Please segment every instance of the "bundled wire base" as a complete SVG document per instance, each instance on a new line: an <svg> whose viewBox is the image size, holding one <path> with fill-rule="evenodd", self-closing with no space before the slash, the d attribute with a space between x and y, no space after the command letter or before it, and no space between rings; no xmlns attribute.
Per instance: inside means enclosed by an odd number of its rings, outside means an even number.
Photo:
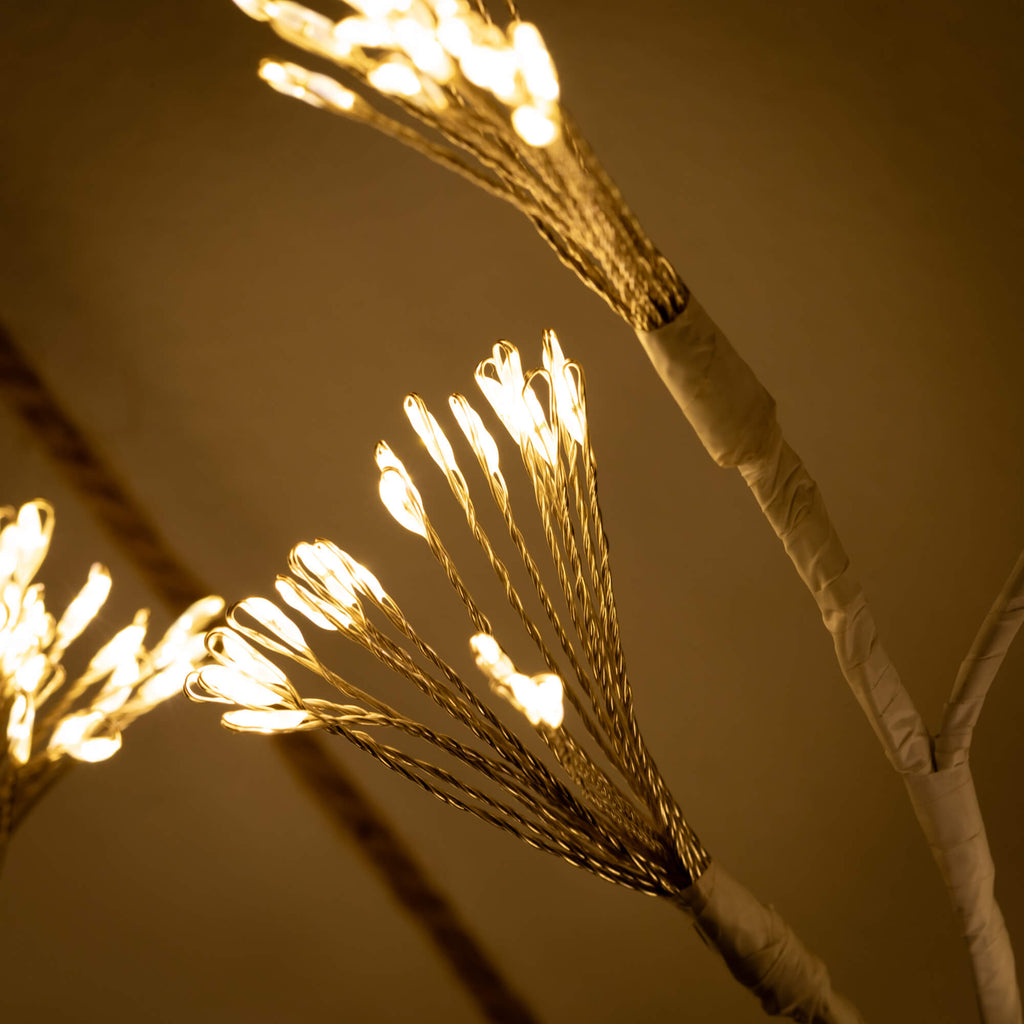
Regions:
<svg viewBox="0 0 1024 1024"><path fill-rule="evenodd" d="M193 698L235 704L222 720L230 728L261 733L321 727L342 736L433 795L604 878L650 894L677 894L698 879L709 860L656 768L640 734L620 640L605 533L597 497L596 465L587 425L583 380L579 366L566 360L552 332L545 337L544 368L524 375L517 350L503 342L477 370L476 381L520 450L541 518L556 592L550 589L515 517L496 442L467 398L453 394L450 407L473 453L521 565L516 572L534 591L530 600L544 612L544 634L529 613L516 581L485 531L447 436L419 396L408 396L404 410L461 507L470 530L534 646L541 671L531 676L520 673L495 637L490 621L466 587L403 464L384 442L376 452L382 501L398 522L424 539L468 613L476 662L493 689L522 712L551 755L549 764L535 753L418 632L370 570L328 541L298 544L289 556L290 575L277 578L279 597L318 628L340 632L364 648L468 730L471 741L429 727L351 683L323 663L293 620L266 598L249 598L231 609L228 626L209 633L207 647L216 663L193 674L186 690ZM344 704L300 696L288 677L262 653L280 654L321 676L343 696ZM377 736L383 727L396 736L427 742L444 755L437 764Z"/></svg>
<svg viewBox="0 0 1024 1024"><path fill-rule="evenodd" d="M554 66L537 28L516 18L504 29L498 28L482 4L471 6L463 0L350 0L351 16L336 21L289 0L235 0L239 7L256 20L266 21L280 37L339 67L356 92L331 77L288 61L267 60L261 65L260 76L279 92L382 131L521 209L563 262L633 327L650 331L672 320L685 306L688 292L677 274L649 239L559 102L560 89ZM393 106L405 119L397 119L373 106L368 95Z"/></svg>

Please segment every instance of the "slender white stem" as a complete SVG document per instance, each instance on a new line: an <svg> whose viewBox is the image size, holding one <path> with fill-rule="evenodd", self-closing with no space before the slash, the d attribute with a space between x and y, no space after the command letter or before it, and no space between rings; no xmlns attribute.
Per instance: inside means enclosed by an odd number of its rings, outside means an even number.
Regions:
<svg viewBox="0 0 1024 1024"><path fill-rule="evenodd" d="M953 768L941 769L925 775L907 775L903 777L916 815L940 870L972 964L981 1019L986 1024L1020 1024L1022 1017L1021 998L1016 976L1012 944L994 892L995 870L969 765L965 762Z"/></svg>
<svg viewBox="0 0 1024 1024"><path fill-rule="evenodd" d="M983 622L969 651L962 663L945 707L941 727L935 741L935 756L939 768L950 768L967 762L972 735L989 688L997 673L1016 634L1024 621L1024 551L1022 551L1013 569Z"/></svg>
<svg viewBox="0 0 1024 1024"><path fill-rule="evenodd" d="M832 989L829 973L824 963L806 948L774 909L763 904L713 860L698 880L675 898L674 902L692 917L700 935L721 954L733 976L757 996L768 1015L789 1017L814 1024L862 1024L863 1018L847 1000Z"/></svg>
<svg viewBox="0 0 1024 1024"><path fill-rule="evenodd" d="M955 767L935 761L933 740L882 645L871 612L831 522L818 489L798 456L784 439L776 419L774 400L691 295L683 314L654 332L636 332L656 369L717 464L739 469L817 604L834 641L840 668L878 737L889 760L905 780L916 813L944 879L970 955L984 1024L1021 1024L1021 1005L1011 942L994 896L994 869L971 776L966 764L966 749L984 694L1024 614L1024 555L993 608L957 680L941 739L950 733L954 750L964 749L963 761Z"/></svg>

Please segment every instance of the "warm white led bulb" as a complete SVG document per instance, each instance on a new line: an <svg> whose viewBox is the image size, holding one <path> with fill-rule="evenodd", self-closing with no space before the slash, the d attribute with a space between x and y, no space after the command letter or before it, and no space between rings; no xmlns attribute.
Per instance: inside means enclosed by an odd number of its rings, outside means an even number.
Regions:
<svg viewBox="0 0 1024 1024"><path fill-rule="evenodd" d="M369 83L383 94L404 96L410 98L419 94L422 90L422 85L415 71L406 64L394 60L385 62L371 70L367 76Z"/></svg>
<svg viewBox="0 0 1024 1024"><path fill-rule="evenodd" d="M318 721L305 711L288 709L279 710L248 709L244 708L226 712L222 716L222 721L225 726L236 731L266 734L294 731L299 729L316 727Z"/></svg>
<svg viewBox="0 0 1024 1024"><path fill-rule="evenodd" d="M276 91L291 98L305 99L306 89L299 79L305 75L297 76L295 72L304 70L293 64L285 64L274 61L264 60L260 65L258 73L261 79L272 87Z"/></svg>
<svg viewBox="0 0 1024 1024"><path fill-rule="evenodd" d="M268 21L276 14L276 5L273 0L233 0L237 7L250 17L256 20L263 21Z"/></svg>
<svg viewBox="0 0 1024 1024"><path fill-rule="evenodd" d="M261 654L247 641L237 633L229 629L219 628L209 632L207 639L207 649L220 665L224 665L260 682L264 685L286 691L290 687L287 678L281 670Z"/></svg>
<svg viewBox="0 0 1024 1024"><path fill-rule="evenodd" d="M129 662L133 663L140 654L148 625L149 610L140 610L135 616L132 623L121 630L97 652L89 662L87 672L99 676L116 671L119 666Z"/></svg>
<svg viewBox="0 0 1024 1024"><path fill-rule="evenodd" d="M451 445L439 424L420 397L416 395L408 395L405 400L403 407L407 417L434 461L444 472L461 476Z"/></svg>
<svg viewBox="0 0 1024 1024"><path fill-rule="evenodd" d="M244 613L252 618L269 634L291 649L307 655L311 652L299 628L270 601L260 597L250 597L238 603L229 614L229 621L234 625L240 613Z"/></svg>
<svg viewBox="0 0 1024 1024"><path fill-rule="evenodd" d="M47 748L55 753L65 753L79 761L94 763L108 759L121 748L121 734L116 731L111 732L105 713L96 711L74 713L66 717L55 728Z"/></svg>
<svg viewBox="0 0 1024 1024"><path fill-rule="evenodd" d="M426 516L419 493L402 464L393 453L386 443L382 442L377 446L376 460L381 473L379 484L379 492L382 502L395 520L405 528L425 538L428 536Z"/></svg>
<svg viewBox="0 0 1024 1024"><path fill-rule="evenodd" d="M464 397L460 395L452 395L449 399L449 405L464 435L474 451L483 458L489 474L500 476L499 454L497 446L492 436L486 429L481 418Z"/></svg>
<svg viewBox="0 0 1024 1024"><path fill-rule="evenodd" d="M291 607L320 628L329 631L336 631L336 626L323 612L312 595L290 577L278 576L275 584L275 588L282 599Z"/></svg>
<svg viewBox="0 0 1024 1024"><path fill-rule="evenodd" d="M454 74L455 66L434 33L419 21L411 16L394 21L391 26L396 43L403 49L417 69L427 74L437 82L443 84L449 81Z"/></svg>
<svg viewBox="0 0 1024 1024"><path fill-rule="evenodd" d="M491 92L500 99L511 100L516 92L515 76L517 67L515 57L508 51L486 46L470 45L459 58L460 69L467 79L475 85Z"/></svg>
<svg viewBox="0 0 1024 1024"><path fill-rule="evenodd" d="M63 650L80 635L105 602L111 589L111 576L105 567L97 563L91 566L86 583L68 606L58 623L55 642L58 649Z"/></svg>
<svg viewBox="0 0 1024 1024"><path fill-rule="evenodd" d="M540 148L550 145L557 139L559 132L558 125L548 114L531 105L523 105L516 108L513 112L511 118L514 129L521 138L530 145Z"/></svg>
<svg viewBox="0 0 1024 1024"><path fill-rule="evenodd" d="M9 716L6 733L10 758L15 764L24 765L28 760L30 755L35 713L35 705L30 696L20 692L15 698Z"/></svg>
<svg viewBox="0 0 1024 1024"><path fill-rule="evenodd" d="M559 677L551 673L528 677L519 673L513 673L504 681L509 690L514 701L533 725L544 724L557 729L562 723L564 716L562 700L562 684Z"/></svg>
<svg viewBox="0 0 1024 1024"><path fill-rule="evenodd" d="M413 0L346 0L349 6L359 11L370 19L382 19L389 15L408 12L412 6Z"/></svg>
<svg viewBox="0 0 1024 1024"><path fill-rule="evenodd" d="M529 677L516 671L511 660L492 635L481 633L473 636L469 642L478 667L489 678L494 689L509 699L524 714L533 725L544 724L552 728L559 728L564 718L562 681L556 674L544 673Z"/></svg>
<svg viewBox="0 0 1024 1024"><path fill-rule="evenodd" d="M317 73L309 73L305 83L305 89L327 107L338 110L350 111L354 109L358 96L329 76Z"/></svg>
<svg viewBox="0 0 1024 1024"><path fill-rule="evenodd" d="M438 40L447 53L459 60L470 51L474 44L470 27L466 22L454 14L453 16L442 16L436 31Z"/></svg>
<svg viewBox="0 0 1024 1024"><path fill-rule="evenodd" d="M272 707L281 703L284 696L277 690L233 667L216 664L205 666L197 671L198 680L208 692L225 702L256 709Z"/></svg>
<svg viewBox="0 0 1024 1024"><path fill-rule="evenodd" d="M518 23L512 30L511 35L514 53L526 87L533 99L548 102L553 102L559 98L559 85L553 62L549 54L539 31L534 25L527 23Z"/></svg>
<svg viewBox="0 0 1024 1024"><path fill-rule="evenodd" d="M543 358L544 366L548 373L555 400L555 405L558 419L575 442L580 445L584 444L586 429L586 414L581 392L581 374L578 366L565 358L554 331L548 329L544 336Z"/></svg>

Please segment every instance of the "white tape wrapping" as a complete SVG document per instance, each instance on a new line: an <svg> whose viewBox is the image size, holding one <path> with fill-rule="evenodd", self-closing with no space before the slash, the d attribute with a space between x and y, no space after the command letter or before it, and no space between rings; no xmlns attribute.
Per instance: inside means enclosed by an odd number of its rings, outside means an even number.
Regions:
<svg viewBox="0 0 1024 1024"><path fill-rule="evenodd" d="M768 443L775 423L775 401L691 294L683 313L666 325L651 332L637 331L637 335L659 375L685 414L708 451L720 466L734 467L755 459Z"/></svg>
<svg viewBox="0 0 1024 1024"><path fill-rule="evenodd" d="M895 768L901 772L923 772L931 769L931 743L923 722L878 639L877 630L858 583L848 573L849 560L833 528L818 489L800 459L783 438L775 416L774 400L692 295L682 315L653 332L637 332L650 360L716 463L739 469L818 605L832 637L841 668Z"/></svg>
<svg viewBox="0 0 1024 1024"><path fill-rule="evenodd" d="M699 879L675 900L693 919L704 940L721 954L733 976L758 997L767 1014L815 1024L857 1024L863 1020L853 1006L833 990L827 968L821 960L807 950L775 910L761 903L716 862L712 862Z"/></svg>
<svg viewBox="0 0 1024 1024"><path fill-rule="evenodd" d="M953 767L967 762L973 733L988 691L1018 631L1024 623L1024 552L1022 552L984 621L957 675L950 698L945 707L941 727L935 743L936 762L940 769Z"/></svg>
<svg viewBox="0 0 1024 1024"><path fill-rule="evenodd" d="M945 881L974 969L981 1019L988 1024L1021 1024L1022 1010L1012 948L1003 918L994 894L994 868L969 766L964 763L952 768L923 775L903 776L916 814Z"/></svg>
<svg viewBox="0 0 1024 1024"><path fill-rule="evenodd" d="M878 638L877 630L860 586L849 571L849 560L834 530L817 487L797 455L784 440L775 417L774 401L692 295L682 315L654 332L636 332L651 361L716 463L739 469L816 602L833 638L839 665L894 767L903 776L916 812L948 888L969 949L984 1024L1023 1024L1012 947L993 892L994 871L966 755L979 700L989 682L985 666L968 668L978 678L958 687L936 748L941 771L934 771L931 737ZM745 950L758 944L751 936L770 935L774 924L756 924L758 912L751 908L746 914L715 912L717 933L699 917L700 928L720 946L736 946L737 977L757 978L760 967L748 962ZM1011 602L992 626L991 649L1003 650L1016 630L1017 603ZM801 968L810 988L816 990L815 972Z"/></svg>

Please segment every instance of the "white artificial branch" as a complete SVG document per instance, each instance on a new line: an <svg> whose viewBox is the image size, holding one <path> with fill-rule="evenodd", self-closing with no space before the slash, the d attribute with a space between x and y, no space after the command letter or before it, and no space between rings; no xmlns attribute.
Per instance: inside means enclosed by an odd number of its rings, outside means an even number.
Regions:
<svg viewBox="0 0 1024 1024"><path fill-rule="evenodd" d="M942 875L971 960L981 1017L985 1024L1020 1024L1021 1004L1011 941L994 893L995 870L969 765L964 763L953 768L941 769L922 775L907 775L903 777L916 815Z"/></svg>
<svg viewBox="0 0 1024 1024"><path fill-rule="evenodd" d="M1011 643L1024 620L1024 551L1022 551L1013 569L983 622L975 639L961 666L945 707L941 726L935 742L935 758L940 770L967 763L973 731L989 688L1003 661Z"/></svg>
<svg viewBox="0 0 1024 1024"><path fill-rule="evenodd" d="M673 900L692 917L699 934L721 954L733 976L759 998L764 1009L770 1016L785 1016L812 1024L863 1024L863 1018L845 998L833 990L826 965L806 948L774 909L763 904L713 860L699 879Z"/></svg>
<svg viewBox="0 0 1024 1024"><path fill-rule="evenodd" d="M942 874L969 950L983 1024L1023 1024L1011 942L994 896L994 869L966 757L955 767L935 762L935 743L880 641L870 609L831 522L818 489L800 459L784 439L775 415L775 401L691 294L683 313L660 329L636 332L655 368L717 464L739 469L817 604L833 639L840 668L880 741L889 761L905 780L917 816ZM985 623L958 678L943 727L961 743L968 742L983 696L1024 613L1024 555Z"/></svg>

